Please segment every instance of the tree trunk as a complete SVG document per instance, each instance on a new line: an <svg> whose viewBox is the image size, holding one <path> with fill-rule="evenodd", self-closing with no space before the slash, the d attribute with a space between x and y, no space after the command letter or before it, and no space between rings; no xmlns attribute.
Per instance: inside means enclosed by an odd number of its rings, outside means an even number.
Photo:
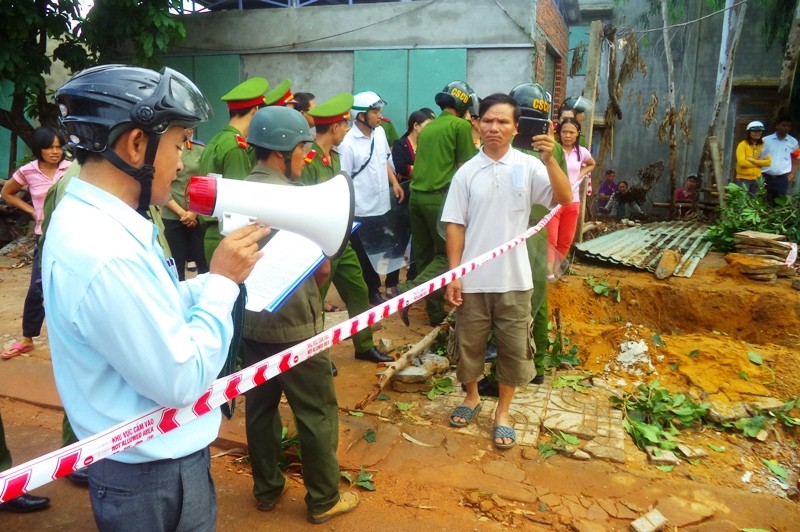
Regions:
<svg viewBox="0 0 800 532"><path fill-rule="evenodd" d="M791 29L788 37L782 65L776 102L774 119L776 119L779 115L788 113L793 82L800 52L800 0L797 0Z"/></svg>
<svg viewBox="0 0 800 532"><path fill-rule="evenodd" d="M601 51L602 21L593 21L590 26L589 48L584 90L583 96L591 102L592 106L587 112L583 124L582 131L586 139L587 149L591 150L595 106L597 98L597 89ZM580 184L581 206L578 223L576 229L575 242L583 242L583 228L587 203L587 179Z"/></svg>
<svg viewBox="0 0 800 532"><path fill-rule="evenodd" d="M662 33L664 42L665 56L668 72L668 106L667 116L669 132L669 145L670 153L669 160L670 182L670 212L674 212L675 208L676 173L677 159L677 142L676 119L675 97L674 80L674 68L671 50L671 42L669 32L669 21L667 0L661 0L661 10L663 21Z"/></svg>
<svg viewBox="0 0 800 532"><path fill-rule="evenodd" d="M746 3L736 6L734 0L726 0L725 10L717 71L716 90L711 119L707 133L704 152L698 167L698 175L702 175L705 164L711 154L709 150L712 138L717 150L721 150L724 143L728 110L732 83L735 53L741 34L745 18ZM719 185L727 180L722 176L716 176L716 172L721 169L712 158L712 168L715 174L715 180L720 198L724 198L724 187L720 190Z"/></svg>

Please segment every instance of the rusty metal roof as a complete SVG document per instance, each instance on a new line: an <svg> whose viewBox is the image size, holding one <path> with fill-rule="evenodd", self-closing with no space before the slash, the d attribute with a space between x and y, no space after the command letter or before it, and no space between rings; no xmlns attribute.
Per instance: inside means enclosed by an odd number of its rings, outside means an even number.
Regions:
<svg viewBox="0 0 800 532"><path fill-rule="evenodd" d="M698 222L676 221L665 221L619 230L576 245L576 249L585 256L608 262L629 266L654 272L665 249L672 249L681 255L682 259L672 275L682 277L690 277L699 262L711 247L711 243L702 239L708 230L708 226Z"/></svg>

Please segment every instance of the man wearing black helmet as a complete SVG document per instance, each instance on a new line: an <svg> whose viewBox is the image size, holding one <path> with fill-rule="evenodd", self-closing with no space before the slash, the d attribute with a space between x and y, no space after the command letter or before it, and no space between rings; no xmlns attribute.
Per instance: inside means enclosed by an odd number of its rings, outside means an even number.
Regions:
<svg viewBox="0 0 800 532"><path fill-rule="evenodd" d="M86 69L72 77L55 93L63 124L81 167L80 175L71 181L51 218L43 253L43 289L49 317L49 335L55 379L63 404L76 435L84 439L159 406L180 408L191 405L216 378L225 361L233 329L231 312L239 287L258 259L257 242L268 234L268 229L250 226L230 234L217 249L210 264L210 273L182 283L157 244L154 225L141 214L150 205L164 205L170 197L171 185L182 166L180 157L185 129L209 118L208 103L191 81L169 68L159 72L115 64ZM151 440L152 426L136 433L144 442L89 465L90 499L99 530L214 530L216 517L216 499L210 473L208 446L218 435L220 412L216 410Z"/></svg>
<svg viewBox="0 0 800 532"><path fill-rule="evenodd" d="M417 275L414 280L399 284L398 291L403 292L427 282L448 270L445 242L438 230L440 213L452 178L458 168L478 152L473 140L471 123L463 118L469 110L474 117L478 115L477 95L468 84L462 81L453 81L434 97L436 104L442 109L442 113L422 130L419 137L413 178L410 185L412 191L409 210L412 240L412 254L417 265ZM445 317L443 292L439 290L426 298L426 309L431 326L438 325ZM409 325L407 306L400 313L403 323Z"/></svg>

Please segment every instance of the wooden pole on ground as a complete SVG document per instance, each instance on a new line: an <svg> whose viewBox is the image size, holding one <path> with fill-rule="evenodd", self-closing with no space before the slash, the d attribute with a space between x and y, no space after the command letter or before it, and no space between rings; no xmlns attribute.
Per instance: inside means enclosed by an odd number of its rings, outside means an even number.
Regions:
<svg viewBox="0 0 800 532"><path fill-rule="evenodd" d="M450 325L446 319L442 324L434 328L424 337L407 351L401 355L399 359L389 365L381 375L378 382L370 393L355 406L355 410L362 410L367 404L376 399L397 372L410 365L414 358L424 353L437 339L439 333L449 331Z"/></svg>
<svg viewBox="0 0 800 532"><path fill-rule="evenodd" d="M722 162L719 145L715 136L710 136L708 139L708 150L712 163L717 189L720 208L725 208L725 182L722 167Z"/></svg>

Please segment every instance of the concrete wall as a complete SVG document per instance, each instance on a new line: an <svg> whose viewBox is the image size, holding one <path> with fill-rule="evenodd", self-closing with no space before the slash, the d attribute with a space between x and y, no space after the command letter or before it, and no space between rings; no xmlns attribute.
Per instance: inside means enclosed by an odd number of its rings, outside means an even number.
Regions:
<svg viewBox="0 0 800 532"><path fill-rule="evenodd" d="M607 167L615 169L619 178L635 183L637 170L660 159L668 167L669 145L657 140L658 125L668 106L667 72L661 31L645 31L638 19L647 0L631 0L622 7L616 5L606 12L613 13L613 18L603 19L603 23L613 23L618 29L636 27L640 53L647 66L647 75L637 74L626 84L621 102L623 118L616 124L613 153L595 175L596 181ZM672 50L675 73L675 93L677 106L684 100L689 110L691 138L688 142L679 135L677 176L680 183L686 175L697 171L711 117L723 19L723 14L719 13L686 26L672 29ZM734 68L734 85L730 105L727 111L723 160L725 176L730 175L734 146L742 138L735 135L736 125L746 119L766 119L772 110L768 95L776 89L783 50L777 44L767 51L761 34L762 8L760 4L751 2L747 7L745 26L737 50ZM600 140L602 121L608 101L607 70L609 48L604 44L601 62L598 100L595 109L595 139ZM704 2L689 2L681 23L711 14ZM668 170L650 194L649 201L669 201ZM658 96L657 121L647 128L642 122L653 92ZM585 83L583 75L568 79L567 95L580 95ZM585 34L590 20L583 20L573 30ZM586 2L594 14L599 2ZM661 21L653 17L649 25L657 26ZM750 99L746 111L740 104ZM664 208L654 212L666 214ZM618 66L622 59L621 52L618 56Z"/></svg>
<svg viewBox="0 0 800 532"><path fill-rule="evenodd" d="M413 2L331 6L219 12L187 15L182 18L187 30L187 39L171 52L208 53L233 52L245 54L260 54L284 51L322 51L378 48L453 47L501 47L505 44L530 46L532 22L529 15L536 0L418 0Z"/></svg>
<svg viewBox="0 0 800 532"><path fill-rule="evenodd" d="M241 79L255 75L264 76L274 85L286 78L291 79L293 91L311 91L321 101L336 93L353 90L354 66L353 52L357 50L403 50L453 48L466 50L466 79L481 97L497 91L507 92L518 83L533 80L537 52L533 42L541 41L541 48L548 44L559 59L566 56L566 26L555 28L558 15L550 0L417 0L413 2L330 6L203 13L183 16L182 20L187 30L187 38L169 52L174 58L222 54L241 56ZM548 27L547 31L534 31L534 16L541 3ZM216 82L223 87L231 87L240 80L220 79ZM561 59L559 84L563 87L565 61ZM405 122L405 117L393 116L387 107L387 113L396 121ZM435 108L432 93L428 106ZM388 71L394 65L384 65Z"/></svg>

